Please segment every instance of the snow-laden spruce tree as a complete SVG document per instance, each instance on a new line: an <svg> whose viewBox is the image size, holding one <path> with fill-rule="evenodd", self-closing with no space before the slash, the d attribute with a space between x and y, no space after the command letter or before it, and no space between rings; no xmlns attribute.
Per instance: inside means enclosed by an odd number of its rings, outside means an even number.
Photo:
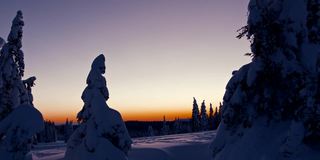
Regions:
<svg viewBox="0 0 320 160"><path fill-rule="evenodd" d="M201 105L200 120L200 124L202 132L203 131L208 129L208 116L206 110L205 100L204 99Z"/></svg>
<svg viewBox="0 0 320 160"><path fill-rule="evenodd" d="M91 66L91 69L86 81L87 85L81 97L84 103L83 109L79 112L77 117L80 124L78 128L74 132L68 141L65 159L69 160L126 160L128 152L131 147L132 142L125 125L119 112L109 107L106 102L109 98L109 93L106 84L106 79L102 76L105 72L105 58L102 54L95 58Z"/></svg>
<svg viewBox="0 0 320 160"><path fill-rule="evenodd" d="M238 38L245 36L250 39L252 54L247 54L252 56L252 62L241 67L238 71L234 71L232 77L226 87L226 91L223 100L222 122L219 127L218 132L211 146L214 160L256 160L260 159L271 160L283 159L298 160L304 159L313 160L320 160L320 76L319 71L320 63L320 0L251 0L248 7L249 11L248 24L242 30Z"/></svg>
<svg viewBox="0 0 320 160"><path fill-rule="evenodd" d="M18 11L16 16L12 22L11 30L6 43L2 40L1 44L0 61L0 155L1 159L10 160L18 160L33 159L29 153L32 143L32 139L35 134L43 129L44 125L42 115L32 104L33 99L31 91L31 87L34 85L35 77L31 77L25 80L22 80L24 73L25 66L24 61L24 54L21 49L22 45L22 28L24 25L22 12Z"/></svg>
<svg viewBox="0 0 320 160"><path fill-rule="evenodd" d="M200 115L198 105L196 100L194 96L193 98L193 103L192 116L191 123L192 123L191 125L192 131L197 132L195 131L199 131L201 126L200 125Z"/></svg>

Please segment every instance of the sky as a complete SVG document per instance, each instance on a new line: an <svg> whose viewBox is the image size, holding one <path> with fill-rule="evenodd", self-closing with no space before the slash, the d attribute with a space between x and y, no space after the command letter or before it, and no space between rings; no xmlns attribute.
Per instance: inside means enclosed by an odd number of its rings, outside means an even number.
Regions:
<svg viewBox="0 0 320 160"><path fill-rule="evenodd" d="M74 120L76 115L83 106L81 95L86 86L85 81L93 59L101 53L105 54L107 70L105 75L110 94L110 98L107 102L110 107L120 111L125 120L161 120L164 114L169 121L176 117L187 118L191 116L193 97L197 98L199 106L204 99L208 108L210 102L216 107L222 99L226 85L231 76L232 71L238 69L251 60L245 53L250 51L250 43L245 39L240 40L236 38L238 29L246 24L248 0L91 0L53 0L1 0L0 11L0 37L6 39L11 27L11 22L15 15L17 10L22 10L25 23L23 37L23 50L25 54L26 74L25 78L33 75L37 77L36 85L33 89L34 104L42 113L45 118L59 123L68 118Z"/></svg>

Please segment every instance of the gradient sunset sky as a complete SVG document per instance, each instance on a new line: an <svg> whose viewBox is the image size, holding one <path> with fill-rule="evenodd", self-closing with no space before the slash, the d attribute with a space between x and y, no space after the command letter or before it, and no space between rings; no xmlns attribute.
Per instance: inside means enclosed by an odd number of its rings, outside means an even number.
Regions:
<svg viewBox="0 0 320 160"><path fill-rule="evenodd" d="M37 76L36 85L33 89L34 104L43 114L46 119L62 122L67 118L74 119L77 113L82 108L83 103L80 97L86 85L85 82L92 60L102 52L106 57L107 71L105 75L110 93L109 106L120 111L125 120L161 120L164 114L169 119L176 117L185 118L191 115L193 97L197 98L199 106L204 99L208 107L211 101L216 107L222 99L226 85L231 76L232 71L251 61L249 57L243 55L249 51L249 41L236 39L237 30L246 24L248 0L92 0L2 0L0 7L0 36L6 39L10 30L11 22L15 15L17 10L23 10L25 24L23 38L23 50L25 54L26 72L25 78L32 75Z"/></svg>

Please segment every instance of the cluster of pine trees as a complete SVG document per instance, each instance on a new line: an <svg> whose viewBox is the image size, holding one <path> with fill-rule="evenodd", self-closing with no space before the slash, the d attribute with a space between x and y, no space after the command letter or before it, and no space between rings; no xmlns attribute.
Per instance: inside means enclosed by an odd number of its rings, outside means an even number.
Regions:
<svg viewBox="0 0 320 160"><path fill-rule="evenodd" d="M158 134L156 130L154 129L152 125L148 125L146 136L163 135L173 134L186 133L202 131L213 130L217 129L221 121L222 115L221 113L222 109L222 105L220 102L219 106L219 110L217 106L213 110L213 106L210 102L209 113L207 113L207 108L204 99L199 110L198 106L197 101L194 97L193 103L192 115L192 119L183 119L177 118L173 121L168 122L164 116L161 129L160 130Z"/></svg>
<svg viewBox="0 0 320 160"><path fill-rule="evenodd" d="M189 119L185 119L175 118L175 120L173 121L171 121L171 125L169 125L164 116L163 122L163 126L162 126L160 134L163 135L174 134L187 133L191 132L190 121Z"/></svg>
<svg viewBox="0 0 320 160"><path fill-rule="evenodd" d="M67 119L66 120L65 124L61 125L55 125L55 123L49 120L44 121L44 129L40 132L36 134L35 141L34 143L47 143L59 141L63 141L67 142L74 130L74 127L73 122Z"/></svg>
<svg viewBox="0 0 320 160"><path fill-rule="evenodd" d="M51 122L50 120L48 121L44 121L44 129L39 133L38 133L36 138L37 140L37 142L45 142L43 143L56 142L57 140L57 132L56 127L54 122Z"/></svg>
<svg viewBox="0 0 320 160"><path fill-rule="evenodd" d="M210 105L209 114L207 114L206 105L205 106L205 101L204 99L201 105L200 112L197 102L197 101L194 97L193 102L192 116L191 123L191 128L193 132L202 131L218 129L216 128L219 126L221 119L221 111L222 105L220 102L219 109L218 111L218 107L215 107L215 111L214 112L211 102Z"/></svg>
<svg viewBox="0 0 320 160"><path fill-rule="evenodd" d="M130 135L132 135L134 137L153 136L165 135L174 134L187 133L191 132L191 126L190 119L185 119L175 118L175 120L171 121L167 121L164 115L162 122L137 122L135 123L139 123L140 128L145 126L146 127L146 132L142 131L143 133L139 134L141 135L136 136L133 134L132 133L133 130L138 130L131 127L129 127L130 129L129 128ZM145 123L150 124L146 126L144 125L146 125ZM137 131L139 132L140 131L141 133L141 130ZM127 125L129 124L127 123L126 123Z"/></svg>

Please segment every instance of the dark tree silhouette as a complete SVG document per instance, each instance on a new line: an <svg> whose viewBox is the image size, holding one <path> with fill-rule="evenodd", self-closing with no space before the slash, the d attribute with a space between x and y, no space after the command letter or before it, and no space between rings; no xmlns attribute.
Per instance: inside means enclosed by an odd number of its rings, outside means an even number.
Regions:
<svg viewBox="0 0 320 160"><path fill-rule="evenodd" d="M192 117L192 131L197 132L195 131L199 131L201 126L200 125L200 117L199 110L197 102L195 98L193 98L193 102Z"/></svg>

